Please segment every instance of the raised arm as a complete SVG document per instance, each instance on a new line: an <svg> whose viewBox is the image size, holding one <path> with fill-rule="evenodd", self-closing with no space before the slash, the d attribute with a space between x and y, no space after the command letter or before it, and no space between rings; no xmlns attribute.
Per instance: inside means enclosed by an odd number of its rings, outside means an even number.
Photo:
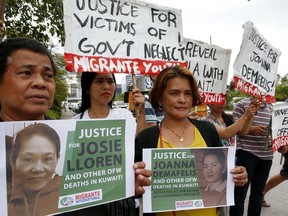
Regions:
<svg viewBox="0 0 288 216"><path fill-rule="evenodd" d="M225 139L231 138L232 137L236 134L238 134L243 135L248 133L253 120L254 115L256 112L256 108L255 108L251 106L251 108L249 107L240 118L236 120L233 124L225 128L224 128L220 126L219 125L215 126L220 138Z"/></svg>
<svg viewBox="0 0 288 216"><path fill-rule="evenodd" d="M244 111L243 115L239 118L231 125L225 128L224 128L220 126L216 126L216 129L220 137L220 138L225 139L229 138L235 135L235 134L244 135L248 134L251 128L252 122L253 122L253 118L259 108L261 102L257 99L253 99L250 104L248 108Z"/></svg>

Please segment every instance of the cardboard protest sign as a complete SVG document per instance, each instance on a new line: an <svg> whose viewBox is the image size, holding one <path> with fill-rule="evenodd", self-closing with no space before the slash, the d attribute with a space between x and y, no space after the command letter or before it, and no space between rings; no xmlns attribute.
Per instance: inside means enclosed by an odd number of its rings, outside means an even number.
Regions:
<svg viewBox="0 0 288 216"><path fill-rule="evenodd" d="M270 44L269 41L262 36L255 27L252 22L246 22L244 26L244 30L242 43L240 51L237 56L233 66L234 72L234 76L235 88L236 88L243 92L256 97L266 99L267 102L274 102L276 101L274 97L275 93L276 82L279 59L281 52Z"/></svg>
<svg viewBox="0 0 288 216"><path fill-rule="evenodd" d="M157 73L166 67L178 64L187 65L183 62L179 62L179 58L177 50L178 44L181 40L182 30L182 15L180 10L146 3L146 2L122 0L117 1L103 0L88 1L82 0L64 0L64 12L65 34L66 35L64 56L66 61L66 66L67 70L77 72L89 71L96 72L126 73L143 74L152 74Z"/></svg>
<svg viewBox="0 0 288 216"><path fill-rule="evenodd" d="M42 215L56 214L97 205L123 199L134 195L134 174L133 165L134 145L130 144L134 142L134 137L136 125L134 121L121 119L119 120L71 120L16 122L4 122L0 124L0 136L1 142L7 145L1 145L1 161L0 177L1 186L0 193L3 200L0 205L4 215L9 215L29 214L28 209L32 210ZM27 190L30 195L35 193L35 201L38 205L29 204L25 201Z"/></svg>
<svg viewBox="0 0 288 216"><path fill-rule="evenodd" d="M283 102L281 103L277 103L273 105L272 120L272 147L274 153L279 147L280 147L284 145L288 145L288 102Z"/></svg>
<svg viewBox="0 0 288 216"><path fill-rule="evenodd" d="M145 161L147 168L152 170L152 178L151 176L152 185L145 188L145 193L143 196L143 213L173 211L230 205L234 205L234 185L231 174L227 170L234 168L235 148L229 148L183 148L143 149L143 160ZM212 175L210 171L212 164L217 164L218 171ZM213 182L217 182L217 192L211 189L214 185Z"/></svg>
<svg viewBox="0 0 288 216"><path fill-rule="evenodd" d="M217 46L194 40L190 39L184 38L180 46L179 50L181 50L181 55L188 64L187 68L192 72L197 81L198 86L204 103L209 104L224 104L226 97L226 89L230 59L231 55L231 50L222 48Z"/></svg>

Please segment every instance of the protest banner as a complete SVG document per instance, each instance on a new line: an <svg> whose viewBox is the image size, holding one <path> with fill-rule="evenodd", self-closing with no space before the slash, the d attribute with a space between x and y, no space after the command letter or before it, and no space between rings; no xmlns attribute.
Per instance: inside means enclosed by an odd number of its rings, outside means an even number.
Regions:
<svg viewBox="0 0 288 216"><path fill-rule="evenodd" d="M64 0L64 12L65 34L66 35L64 56L66 61L66 67L68 71L81 72L85 71L100 72L146 74L156 74L166 67L178 64L186 66L185 62L179 62L178 49L178 43L181 42L182 28L182 15L180 10L156 5L145 2L124 0L113 1L107 0L95 0L91 1L85 0Z"/></svg>
<svg viewBox="0 0 288 216"><path fill-rule="evenodd" d="M277 73L279 58L281 54L280 50L273 47L257 30L252 22L246 22L244 26L244 30L241 48L237 56L233 66L234 72L234 76L235 88L243 92L256 97L265 99L268 102L276 102L274 97L275 93Z"/></svg>
<svg viewBox="0 0 288 216"><path fill-rule="evenodd" d="M135 128L135 123L122 119L116 120L70 120L15 122L4 122L0 124L0 135L1 143L7 143L1 146L1 158L2 162L0 166L1 184L0 194L3 199L0 205L4 215L30 215L29 210L44 215L56 214L97 205L130 197L135 195L134 181L135 177L133 166L134 145L130 144L134 142ZM26 193L31 195L35 194L35 204L26 202Z"/></svg>
<svg viewBox="0 0 288 216"><path fill-rule="evenodd" d="M272 118L272 147L274 153L279 147L280 147L284 145L288 145L288 103L286 102L278 102L273 105Z"/></svg>
<svg viewBox="0 0 288 216"><path fill-rule="evenodd" d="M235 148L220 147L222 148L199 148L143 149L143 160L145 161L147 168L152 170L152 178L151 176L152 185L145 188L145 193L143 196L143 213L173 211L204 208L230 205L234 205L234 185L230 171L234 166L235 156ZM217 164L218 170L211 176L211 164ZM217 192L211 188L214 183L221 186L217 188Z"/></svg>
<svg viewBox="0 0 288 216"><path fill-rule="evenodd" d="M184 38L182 43L180 45L181 56L187 63L187 67L192 73L196 79L199 90L204 103L209 104L224 104L226 99L226 89L230 59L231 55L231 50L222 48L217 46L202 42L190 39Z"/></svg>

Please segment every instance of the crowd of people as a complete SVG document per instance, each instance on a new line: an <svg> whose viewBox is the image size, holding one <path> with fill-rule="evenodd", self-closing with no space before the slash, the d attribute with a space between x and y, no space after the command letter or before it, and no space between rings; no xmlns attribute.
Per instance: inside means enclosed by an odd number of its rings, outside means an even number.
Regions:
<svg viewBox="0 0 288 216"><path fill-rule="evenodd" d="M203 173L207 182L206 188L203 194L210 194L204 202L209 206L221 206L226 204L226 173L230 171L235 185L235 205L223 214L233 216L242 216L244 212L244 204L249 186L251 186L248 209L248 216L261 216L261 205L268 206L263 196L273 187L287 179L287 152L285 156L285 163L280 173L267 182L272 162L273 155L272 148L266 148L267 134L271 117L272 105L261 100L249 97L240 101L234 106L233 118L224 113L225 105L210 105L211 113L204 119L197 119L188 117L193 107L199 105L201 101L196 79L189 70L181 66L167 67L153 78L153 86L148 99L143 96L138 88L133 89L133 104L139 110L138 115L133 116L128 109L112 109L112 104L116 90L116 82L114 74L83 72L81 76L82 102L78 113L73 119L130 119L135 122L135 163L131 164L135 173L135 197L120 200L101 205L61 214L62 215L132 216L138 214L139 210L135 200L146 192L143 187L151 185L152 172L148 169L143 161L143 148L197 148L233 146L237 138L236 167L228 171L225 164L225 157L223 151L207 152L203 158ZM19 215L34 216L50 214L58 211L55 201L59 195L61 177L54 171L59 158L60 142L57 132L44 123L30 125L18 132L11 142L11 146L7 146L7 155L12 171L12 176L7 176L8 215ZM50 119L44 114L52 107L55 91L55 77L57 70L53 59L47 48L41 43L34 39L21 37L8 39L0 43L0 122L14 121L45 120ZM157 216L171 215L175 216L188 215L199 215L216 216L224 213L219 208L215 207L208 208L157 213ZM283 148L278 149L282 153L286 153L287 149ZM0 20L0 31L4 31L2 22ZM219 198L215 204L212 197ZM46 178L37 179L41 175Z"/></svg>

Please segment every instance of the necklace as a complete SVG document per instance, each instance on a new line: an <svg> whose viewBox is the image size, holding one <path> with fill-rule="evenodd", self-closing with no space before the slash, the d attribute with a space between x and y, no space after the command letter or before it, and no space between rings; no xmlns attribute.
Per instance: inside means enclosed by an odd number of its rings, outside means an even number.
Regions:
<svg viewBox="0 0 288 216"><path fill-rule="evenodd" d="M184 141L183 135L187 126L188 122L186 120L186 123L182 132L181 135L180 135L166 125L165 125L163 121L163 124L165 127L166 128L169 130L178 137L180 138L179 141L182 142Z"/></svg>

